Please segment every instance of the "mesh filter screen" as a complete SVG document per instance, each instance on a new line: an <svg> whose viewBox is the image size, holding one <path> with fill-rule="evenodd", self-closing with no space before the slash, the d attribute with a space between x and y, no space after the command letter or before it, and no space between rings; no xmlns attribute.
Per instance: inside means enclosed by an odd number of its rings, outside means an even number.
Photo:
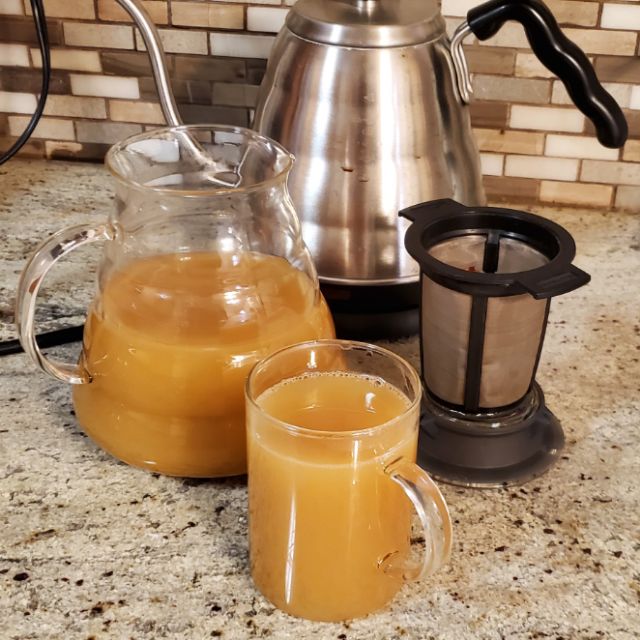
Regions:
<svg viewBox="0 0 640 640"><path fill-rule="evenodd" d="M547 300L536 300L529 295L488 298L480 387L479 404L482 409L501 407L516 402L526 394L532 379L545 323ZM423 276L422 289L422 313L423 373L426 385L434 395L452 404L463 405L464 401L471 316L472 296L448 289ZM440 261L460 269L483 272L487 235L476 234L448 239L430 248L429 253ZM510 273L530 270L548 263L548 258L526 243L510 238L500 238L497 273Z"/></svg>

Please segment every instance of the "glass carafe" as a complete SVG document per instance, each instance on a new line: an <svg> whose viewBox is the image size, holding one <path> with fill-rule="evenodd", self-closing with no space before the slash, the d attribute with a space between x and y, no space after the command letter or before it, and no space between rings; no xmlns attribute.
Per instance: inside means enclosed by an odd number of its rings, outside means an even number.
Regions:
<svg viewBox="0 0 640 640"><path fill-rule="evenodd" d="M116 208L104 225L94 228L78 227L58 232L39 247L25 268L19 288L16 313L19 335L25 351L45 372L74 385L73 400L78 421L87 434L104 449L125 462L166 474L187 477L211 477L245 473L246 465L243 386L252 364L275 350L300 341L334 336L333 322L319 290L317 276L308 251L301 238L299 223L287 190L287 178L294 158L278 144L248 129L220 126L190 126L155 130L124 140L110 150L105 161L116 183ZM33 322L37 293L45 273L57 260L78 246L99 240L106 241L98 278L98 292L88 313L81 356L77 364L55 363L41 353L36 342Z"/></svg>

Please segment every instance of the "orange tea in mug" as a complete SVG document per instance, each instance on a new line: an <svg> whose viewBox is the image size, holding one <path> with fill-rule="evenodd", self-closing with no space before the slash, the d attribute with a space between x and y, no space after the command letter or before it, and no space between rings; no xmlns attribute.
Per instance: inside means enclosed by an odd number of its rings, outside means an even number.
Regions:
<svg viewBox="0 0 640 640"><path fill-rule="evenodd" d="M417 373L398 356L375 346L343 341L318 341L285 348L255 366L247 382L247 410L249 485L249 516L251 571L256 586L274 605L291 614L314 620L337 621L366 615L390 602L405 580L432 573L448 558L451 541L451 526L445 502L428 475L415 464L421 387ZM421 518L425 530L426 550L423 561L417 566L410 559L412 502Z"/></svg>

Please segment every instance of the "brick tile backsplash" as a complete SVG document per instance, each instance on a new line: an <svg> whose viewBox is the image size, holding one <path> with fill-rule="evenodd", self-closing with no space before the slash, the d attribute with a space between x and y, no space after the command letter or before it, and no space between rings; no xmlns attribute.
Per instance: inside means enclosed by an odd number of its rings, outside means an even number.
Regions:
<svg viewBox="0 0 640 640"><path fill-rule="evenodd" d="M531 156L517 155L510 155L506 157L504 174L507 176L544 179L550 179L564 181L575 181L578 177L580 162L576 159L541 157L532 158Z"/></svg>
<svg viewBox="0 0 640 640"><path fill-rule="evenodd" d="M540 186L540 198L542 202L558 204L571 204L583 206L608 207L611 203L613 191L613 187L606 185L578 183L570 184L563 182L543 180Z"/></svg>
<svg viewBox="0 0 640 640"><path fill-rule="evenodd" d="M546 139L545 151L545 155L553 157L568 158L581 158L611 160L617 160L619 156L619 150L606 148L601 145L596 138L553 134L549 134Z"/></svg>
<svg viewBox="0 0 640 640"><path fill-rule="evenodd" d="M76 123L77 135L78 142L90 142L97 143L112 144L132 135L142 132L142 127L138 124L125 124L110 122L101 123L84 121Z"/></svg>
<svg viewBox="0 0 640 640"><path fill-rule="evenodd" d="M8 43L21 42L37 45L37 38L32 17L5 16L0 21L0 42ZM50 45L57 45L62 44L63 40L62 31L62 24L60 21L46 20L49 41Z"/></svg>
<svg viewBox="0 0 640 640"><path fill-rule="evenodd" d="M544 107L517 105L513 105L511 109L510 126L516 129L523 129L553 131L582 132L584 125L584 116L574 108L548 107Z"/></svg>
<svg viewBox="0 0 640 640"><path fill-rule="evenodd" d="M567 36L585 50L604 86L622 106L629 123L630 139L623 150L606 149L598 143L592 123L575 108L563 84L532 53L521 25L509 21L494 37L482 42L471 36L464 46L475 90L470 113L490 201L552 204L640 211L640 3L634 0L545 0ZM164 123L142 38L115 0L44 0L51 49L52 73L50 94L41 123L20 155L100 161L113 142ZM294 0L143 0L145 8L160 29L176 99L185 123L216 122L249 126L270 50ZM35 108L41 85L41 61L28 0L0 0L0 145L5 149L21 134ZM452 32L471 8L482 0L441 0L448 33Z"/></svg>
<svg viewBox="0 0 640 640"><path fill-rule="evenodd" d="M267 58L271 50L274 40L274 36L215 33L210 35L211 47L211 54L219 56L225 56L249 58Z"/></svg>
<svg viewBox="0 0 640 640"><path fill-rule="evenodd" d="M524 52L519 52L516 57L515 70L515 75L517 76L529 78L555 78L556 76L542 64L535 54Z"/></svg>
<svg viewBox="0 0 640 640"><path fill-rule="evenodd" d="M632 162L640 162L640 140L629 140L624 149L623 154L623 159Z"/></svg>
<svg viewBox="0 0 640 640"><path fill-rule="evenodd" d="M69 22L64 22L64 32L65 42L70 45L75 46L122 49L129 49L133 48L133 27L124 25L93 24Z"/></svg>
<svg viewBox="0 0 640 640"><path fill-rule="evenodd" d="M74 122L70 120L42 117L31 136L34 138L64 140L75 140ZM9 116L9 133L14 136L18 137L27 126L30 119L30 116Z"/></svg>
<svg viewBox="0 0 640 640"><path fill-rule="evenodd" d="M615 204L616 208L637 212L639 208L640 198L640 187L619 186L616 191Z"/></svg>
<svg viewBox="0 0 640 640"><path fill-rule="evenodd" d="M144 124L154 124L163 125L165 122L159 103L150 102L117 100L109 100L109 111L111 120L117 121L143 123Z"/></svg>
<svg viewBox="0 0 640 640"><path fill-rule="evenodd" d="M596 58L595 65L595 69L599 79L602 82L623 82L640 84L640 57L628 56L602 56Z"/></svg>
<svg viewBox="0 0 640 640"><path fill-rule="evenodd" d="M0 0L0 15L19 15L23 13L23 9L22 0Z"/></svg>
<svg viewBox="0 0 640 640"><path fill-rule="evenodd" d="M158 29L158 30L163 47L166 53L196 54L207 55L207 33L202 31L171 29ZM142 51L146 50L141 34L136 29L136 49Z"/></svg>
<svg viewBox="0 0 640 640"><path fill-rule="evenodd" d="M582 165L582 171L581 175L582 181L591 182L602 182L610 184L625 185L635 185L640 186L640 164L629 162L613 162L585 160Z"/></svg>
<svg viewBox="0 0 640 640"><path fill-rule="evenodd" d="M206 27L218 29L231 29L238 30L244 28L244 7L237 5L227 5L215 3L189 2L172 2L172 24L176 25L196 27Z"/></svg>
<svg viewBox="0 0 640 640"><path fill-rule="evenodd" d="M247 29L250 31L269 32L278 33L284 24L288 9L282 8L258 7L247 7Z"/></svg>
<svg viewBox="0 0 640 640"><path fill-rule="evenodd" d="M139 88L137 78L120 77L99 75L90 75L70 74L72 94L76 95L110 97L135 99L139 98Z"/></svg>
<svg viewBox="0 0 640 640"><path fill-rule="evenodd" d="M88 119L106 119L107 115L106 108L106 103L103 98L85 97L62 95L49 95L44 112L45 115L64 116L75 118Z"/></svg>
<svg viewBox="0 0 640 640"><path fill-rule="evenodd" d="M52 48L50 54L51 65L53 69L58 69L74 71L100 72L102 69L100 61L100 55L98 51L93 51L77 49ZM30 52L32 63L35 68L41 68L41 55L39 49L31 48Z"/></svg>
<svg viewBox="0 0 640 640"><path fill-rule="evenodd" d="M93 20L96 16L94 3L90 0L45 0L44 3L45 14L49 17L54 18L70 18L84 20ZM31 4L29 0L24 0L25 15L32 15Z"/></svg>
<svg viewBox="0 0 640 640"><path fill-rule="evenodd" d="M18 66L29 67L30 65L29 50L27 46L22 44L10 44L0 43L0 66L13 67Z"/></svg>
<svg viewBox="0 0 640 640"><path fill-rule="evenodd" d="M635 5L610 3L605 3L602 8L601 26L606 29L627 29L640 30L640 6Z"/></svg>
<svg viewBox="0 0 640 640"><path fill-rule="evenodd" d="M0 112L9 113L13 113L30 114L36 109L37 103L36 95L20 92L16 92L0 91Z"/></svg>
<svg viewBox="0 0 640 640"><path fill-rule="evenodd" d="M512 75L514 70L516 56L515 52L499 48L474 46L468 48L466 54L469 69L471 73L487 74Z"/></svg>
<svg viewBox="0 0 640 640"><path fill-rule="evenodd" d="M535 132L516 131L512 131L501 129L488 129L476 128L474 132L480 150L515 154L536 155L542 155L544 148L544 134Z"/></svg>
<svg viewBox="0 0 640 640"><path fill-rule="evenodd" d="M599 3L591 1L557 0L547 0L547 4L554 14L559 23L565 26L579 26L592 27L597 26L599 9Z"/></svg>
<svg viewBox="0 0 640 640"><path fill-rule="evenodd" d="M476 74L473 81L474 94L478 99L487 100L498 100L506 102L512 102L521 100L523 96L527 96L527 102L538 104L548 104L551 91L551 85L549 81L545 80L514 78L507 78L499 76Z"/></svg>
<svg viewBox="0 0 640 640"><path fill-rule="evenodd" d="M132 22L128 13L117 4L115 0L97 0L98 17L103 21L124 22ZM163 25L168 24L168 3L164 0L143 0L143 6L156 25Z"/></svg>

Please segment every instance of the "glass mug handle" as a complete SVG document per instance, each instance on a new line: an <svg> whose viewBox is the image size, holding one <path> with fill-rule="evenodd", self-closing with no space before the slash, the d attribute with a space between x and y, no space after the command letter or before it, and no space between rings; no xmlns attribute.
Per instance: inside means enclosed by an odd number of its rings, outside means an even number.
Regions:
<svg viewBox="0 0 640 640"><path fill-rule="evenodd" d="M439 489L427 473L416 464L401 457L386 467L385 472L391 480L400 486L411 502L419 518L424 532L425 550L421 562L410 562L402 561L393 554L383 561L384 569L389 572L401 575L405 580L414 581L433 574L444 565L450 556L452 544L452 525L447 505Z"/></svg>
<svg viewBox="0 0 640 640"><path fill-rule="evenodd" d="M94 227L84 225L67 228L59 231L41 244L27 262L20 279L17 292L15 317L19 340L25 352L41 369L59 380L73 384L85 384L91 381L89 374L79 365L53 361L45 357L37 344L34 323L37 295L47 272L57 261L71 251L81 246L101 240L112 239L112 234L109 226L107 224Z"/></svg>

